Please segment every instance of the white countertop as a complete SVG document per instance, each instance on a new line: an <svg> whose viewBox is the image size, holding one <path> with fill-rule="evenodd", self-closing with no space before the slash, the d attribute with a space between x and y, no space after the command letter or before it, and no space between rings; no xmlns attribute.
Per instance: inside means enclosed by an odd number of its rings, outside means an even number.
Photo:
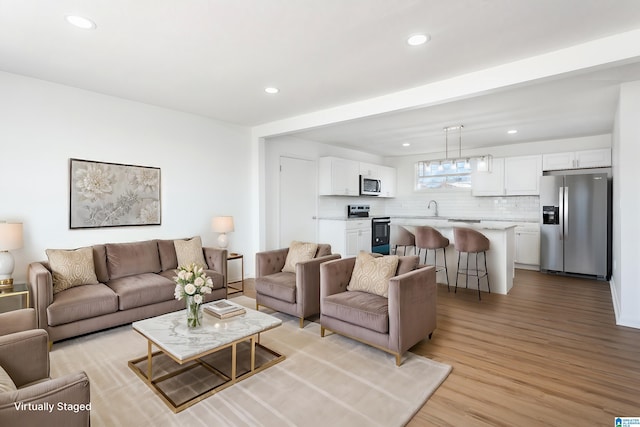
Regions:
<svg viewBox="0 0 640 427"><path fill-rule="evenodd" d="M488 219L466 218L453 218L429 216L414 216L410 215L404 216L390 215L392 224L412 226L421 225L427 225L439 228L466 227L487 230L505 230L516 227L522 223L536 223L536 221L528 220L502 220ZM379 217L385 215L375 215L368 217L364 217L348 218L343 216L327 217L319 217L318 220L353 221L367 221L373 218Z"/></svg>
<svg viewBox="0 0 640 427"><path fill-rule="evenodd" d="M464 227L481 230L492 230L503 231L516 228L517 224L506 222L483 221L479 222L468 222L458 221L440 220L426 219L422 220L418 219L399 219L395 220L392 216L392 224L400 225L409 227L413 227L421 225L433 226L434 228L445 229L457 227Z"/></svg>

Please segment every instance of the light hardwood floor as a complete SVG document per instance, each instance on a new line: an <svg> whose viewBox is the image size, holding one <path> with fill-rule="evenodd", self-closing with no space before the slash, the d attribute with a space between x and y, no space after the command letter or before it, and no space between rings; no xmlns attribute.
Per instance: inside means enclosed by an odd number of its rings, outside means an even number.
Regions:
<svg viewBox="0 0 640 427"><path fill-rule="evenodd" d="M451 374L409 423L410 427L433 426L613 426L615 416L640 416L640 330L616 326L608 283L589 280L555 276L517 269L514 286L509 295L483 294L482 301L478 301L476 292L469 288L447 293L446 286L438 286L438 325L431 341L423 341L410 351L453 366ZM246 295L254 298L253 285L249 279Z"/></svg>

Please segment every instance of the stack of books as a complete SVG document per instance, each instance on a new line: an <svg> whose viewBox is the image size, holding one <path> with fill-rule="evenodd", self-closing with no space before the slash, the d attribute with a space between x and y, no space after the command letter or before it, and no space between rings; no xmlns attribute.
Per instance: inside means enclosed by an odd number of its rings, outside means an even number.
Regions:
<svg viewBox="0 0 640 427"><path fill-rule="evenodd" d="M218 318L223 319L243 314L247 311L242 307L229 302L226 300L218 300L220 301L215 301L208 304L204 305L204 311Z"/></svg>

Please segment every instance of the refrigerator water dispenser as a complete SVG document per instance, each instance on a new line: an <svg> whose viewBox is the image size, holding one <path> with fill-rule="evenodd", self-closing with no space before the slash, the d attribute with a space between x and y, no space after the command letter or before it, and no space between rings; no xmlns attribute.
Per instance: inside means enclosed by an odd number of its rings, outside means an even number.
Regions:
<svg viewBox="0 0 640 427"><path fill-rule="evenodd" d="M543 220L543 224L548 225L559 224L559 207L555 206L543 206L542 212Z"/></svg>

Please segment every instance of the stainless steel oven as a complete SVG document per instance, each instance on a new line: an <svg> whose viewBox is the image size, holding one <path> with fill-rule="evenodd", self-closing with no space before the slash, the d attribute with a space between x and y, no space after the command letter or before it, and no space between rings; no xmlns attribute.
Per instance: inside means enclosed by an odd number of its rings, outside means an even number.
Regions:
<svg viewBox="0 0 640 427"><path fill-rule="evenodd" d="M372 219L372 252L386 255L390 255L390 217L376 217Z"/></svg>

